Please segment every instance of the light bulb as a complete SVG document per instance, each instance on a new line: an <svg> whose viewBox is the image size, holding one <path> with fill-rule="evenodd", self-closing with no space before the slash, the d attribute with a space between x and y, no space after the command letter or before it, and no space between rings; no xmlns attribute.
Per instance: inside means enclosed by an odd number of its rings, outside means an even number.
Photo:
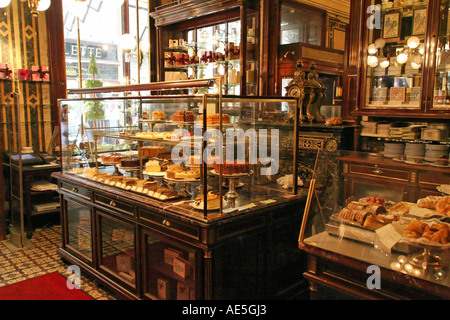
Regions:
<svg viewBox="0 0 450 320"><path fill-rule="evenodd" d="M405 53L400 53L397 57L396 59L399 64L403 64L407 62L408 58L408 55Z"/></svg>
<svg viewBox="0 0 450 320"><path fill-rule="evenodd" d="M421 66L422 65L414 62L411 62L411 67L414 69L420 69Z"/></svg>
<svg viewBox="0 0 450 320"><path fill-rule="evenodd" d="M0 8L4 8L6 7L10 4L11 0L0 0Z"/></svg>
<svg viewBox="0 0 450 320"><path fill-rule="evenodd" d="M380 63L380 67L385 68L389 67L390 63L388 59L387 58L383 58L380 62L379 65Z"/></svg>
<svg viewBox="0 0 450 320"><path fill-rule="evenodd" d="M127 34L122 34L122 36L120 38L120 44L123 50L132 50L134 49L136 45L136 41L134 36L130 34L126 33Z"/></svg>
<svg viewBox="0 0 450 320"><path fill-rule="evenodd" d="M376 47L377 48L384 48L385 44L385 40L381 38L379 38L375 40L374 44Z"/></svg>
<svg viewBox="0 0 450 320"><path fill-rule="evenodd" d="M370 44L368 47L368 53L371 54L376 54L377 52L377 46L376 48L375 44Z"/></svg>
<svg viewBox="0 0 450 320"><path fill-rule="evenodd" d="M63 2L63 6L65 6L70 14L76 17L77 17L81 18L86 12L87 8L86 3L73 0L64 0Z"/></svg>
<svg viewBox="0 0 450 320"><path fill-rule="evenodd" d="M51 0L40 0L38 4L38 7L35 9L38 11L43 11L47 10L50 6L51 4Z"/></svg>
<svg viewBox="0 0 450 320"><path fill-rule="evenodd" d="M378 58L375 56L369 56L368 59L368 65L371 67L376 67L378 64Z"/></svg>
<svg viewBox="0 0 450 320"><path fill-rule="evenodd" d="M413 49L417 48L420 44L420 39L418 37L414 36L410 37L407 41L407 44L409 48Z"/></svg>
<svg viewBox="0 0 450 320"><path fill-rule="evenodd" d="M424 54L424 45L425 44L421 43L418 48L419 53L422 55Z"/></svg>
<svg viewBox="0 0 450 320"><path fill-rule="evenodd" d="M141 42L140 43L140 48L144 53L148 53L150 49L150 44L148 40L146 39Z"/></svg>

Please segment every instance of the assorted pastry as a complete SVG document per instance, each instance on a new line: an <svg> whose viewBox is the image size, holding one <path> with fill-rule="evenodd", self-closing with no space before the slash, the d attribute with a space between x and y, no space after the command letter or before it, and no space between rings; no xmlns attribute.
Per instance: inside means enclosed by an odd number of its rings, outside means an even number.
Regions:
<svg viewBox="0 0 450 320"><path fill-rule="evenodd" d="M229 115L227 114L222 114L222 117L220 117L220 114L208 114L206 117L206 124L209 125L216 125L220 123L220 119L222 118L222 124L229 124L231 123L231 119ZM201 124L203 120L203 115L200 115L199 120Z"/></svg>
<svg viewBox="0 0 450 320"><path fill-rule="evenodd" d="M223 161L225 162L222 165L222 174L225 175L241 174L250 172L250 166L248 162L240 163L236 161L232 163L227 163L227 161ZM214 163L214 172L219 173L220 168L220 164L216 163Z"/></svg>
<svg viewBox="0 0 450 320"><path fill-rule="evenodd" d="M113 175L106 173L100 172L95 168L84 168L83 176L102 183L113 186L147 195L154 198L161 200L168 200L176 198L179 196L176 190L160 186L158 181L153 181L145 179L140 179L136 177L126 177L118 175Z"/></svg>
<svg viewBox="0 0 450 320"><path fill-rule="evenodd" d="M435 210L437 214L443 215L450 216L450 196L427 196L427 197L419 199L417 202L417 206L421 208L425 208Z"/></svg>
<svg viewBox="0 0 450 320"><path fill-rule="evenodd" d="M411 239L417 239L424 238L432 242L435 242L444 245L448 244L450 241L450 229L448 224L432 223L429 224L419 220L415 219L410 222L403 232L403 237Z"/></svg>
<svg viewBox="0 0 450 320"><path fill-rule="evenodd" d="M212 192L208 192L206 196L207 208L216 208L220 206L220 196ZM205 199L204 195L202 193L195 198L194 203L197 207L203 207Z"/></svg>
<svg viewBox="0 0 450 320"><path fill-rule="evenodd" d="M398 214L390 212L386 209L382 200L378 198L377 201L383 203L383 205L377 203L369 202L365 199L362 201L353 201L351 202L337 214L337 218L354 224L357 224L368 229L375 230L388 224L394 221L399 220L400 216Z"/></svg>

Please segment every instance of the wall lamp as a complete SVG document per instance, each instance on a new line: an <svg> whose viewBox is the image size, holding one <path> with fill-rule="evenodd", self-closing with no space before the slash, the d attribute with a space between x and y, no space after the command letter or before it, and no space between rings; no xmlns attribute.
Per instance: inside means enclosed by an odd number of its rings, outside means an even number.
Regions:
<svg viewBox="0 0 450 320"><path fill-rule="evenodd" d="M27 2L32 14L36 15L39 11L43 11L47 10L50 6L51 2L51 0L19 0L23 2ZM11 2L11 0L0 0L0 8L6 8Z"/></svg>

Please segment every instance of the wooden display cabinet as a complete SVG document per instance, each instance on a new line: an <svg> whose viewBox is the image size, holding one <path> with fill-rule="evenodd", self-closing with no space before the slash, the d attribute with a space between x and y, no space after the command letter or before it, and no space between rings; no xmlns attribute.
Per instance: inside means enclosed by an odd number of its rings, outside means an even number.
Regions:
<svg viewBox="0 0 450 320"><path fill-rule="evenodd" d="M259 5L257 1L225 1L215 0L213 1L191 1L187 3L171 3L156 8L150 15L154 20L157 40L157 67L158 81L175 81L189 79L211 78L220 75L224 76L223 89L224 94L249 95L258 95L259 69Z"/></svg>
<svg viewBox="0 0 450 320"><path fill-rule="evenodd" d="M296 230L301 218L297 209L304 205L304 196L294 196L277 205L257 208L241 215L224 215L215 219L205 220L180 214L170 209L163 209L158 201L80 178L65 174L55 173L60 189L62 208L61 219L62 223L63 243L58 253L70 263L80 266L84 272L91 275L125 298L130 299L192 300L213 299L282 299L303 294L306 290L304 281L298 275L298 270L304 267L303 255L292 245L297 235Z"/></svg>
<svg viewBox="0 0 450 320"><path fill-rule="evenodd" d="M448 31L448 4L436 0L396 2L383 3L378 0L366 0L365 2L351 1L351 23L349 33L343 83L348 90L344 95L344 103L351 116L401 117L411 118L444 119L450 118L447 94L448 75L446 38ZM374 28L367 28L367 21L374 22Z"/></svg>

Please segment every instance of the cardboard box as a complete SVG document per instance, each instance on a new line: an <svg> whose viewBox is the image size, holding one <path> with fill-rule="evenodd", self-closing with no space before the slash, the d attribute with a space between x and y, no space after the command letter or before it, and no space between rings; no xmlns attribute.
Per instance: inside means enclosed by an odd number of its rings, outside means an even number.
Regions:
<svg viewBox="0 0 450 320"><path fill-rule="evenodd" d="M190 275L190 263L187 261L179 257L175 257L173 260L173 272L175 273L184 279L188 278Z"/></svg>
<svg viewBox="0 0 450 320"><path fill-rule="evenodd" d="M160 299L165 300L167 300L169 296L169 282L166 280L161 278L157 278L157 295Z"/></svg>

